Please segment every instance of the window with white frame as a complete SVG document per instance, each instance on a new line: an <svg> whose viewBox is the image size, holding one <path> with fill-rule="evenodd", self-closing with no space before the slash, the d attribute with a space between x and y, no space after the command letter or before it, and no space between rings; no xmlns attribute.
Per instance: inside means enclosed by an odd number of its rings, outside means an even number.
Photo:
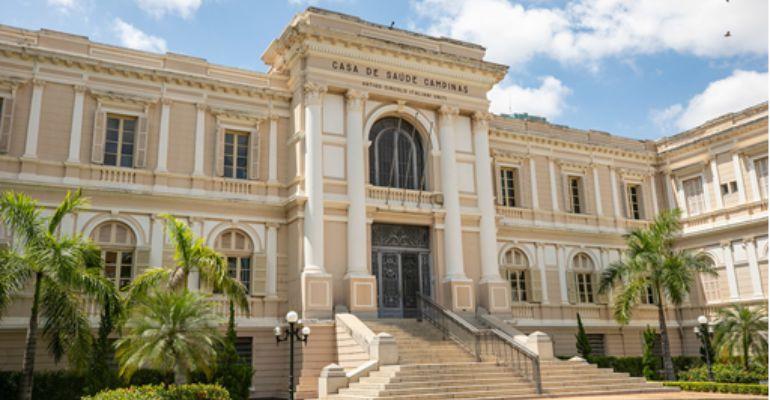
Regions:
<svg viewBox="0 0 770 400"><path fill-rule="evenodd" d="M700 273L700 279L705 300L708 302L712 302L720 300L720 277L718 273L716 274ZM715 267L714 261L709 260L709 266L713 268Z"/></svg>
<svg viewBox="0 0 770 400"><path fill-rule="evenodd" d="M92 234L92 240L102 249L101 253L104 264L104 275L110 280L119 288L123 288L130 284L134 273L136 242L133 232L129 227L120 222L114 221L110 221L102 224L95 228Z"/></svg>
<svg viewBox="0 0 770 400"><path fill-rule="evenodd" d="M591 258L585 253L579 253L573 257L572 267L574 272L577 298L578 303L594 303L594 264Z"/></svg>
<svg viewBox="0 0 770 400"><path fill-rule="evenodd" d="M626 187L626 193L628 218L638 220L642 219L642 200L641 185L637 184L628 184Z"/></svg>
<svg viewBox="0 0 770 400"><path fill-rule="evenodd" d="M517 199L518 189L518 171L516 168L506 167L502 167L500 170L500 202L503 206L510 207L517 207L518 205Z"/></svg>
<svg viewBox="0 0 770 400"><path fill-rule="evenodd" d="M579 214L585 212L584 207L583 200L583 181L582 177L578 176L568 176L568 201L569 211L573 213Z"/></svg>
<svg viewBox="0 0 770 400"><path fill-rule="evenodd" d="M251 293L252 269L252 258L254 246L250 238L242 231L235 229L229 229L220 234L215 243L215 249L222 254L223 254L226 260L230 277L236 279L244 285L247 293Z"/></svg>
<svg viewBox="0 0 770 400"><path fill-rule="evenodd" d="M106 118L106 129L103 164L111 166L130 167L134 167L134 153L137 123L137 118L132 116L108 114Z"/></svg>
<svg viewBox="0 0 770 400"><path fill-rule="evenodd" d="M502 267L505 275L510 284L511 292L511 298L513 302L528 302L528 276L527 272L529 267L528 259L520 249L512 248L505 253L503 257L503 263Z"/></svg>
<svg viewBox="0 0 770 400"><path fill-rule="evenodd" d="M654 287L647 285L643 290L641 294L641 303L643 304L652 305L657 304L656 299L656 294L653 288Z"/></svg>
<svg viewBox="0 0 770 400"><path fill-rule="evenodd" d="M761 199L768 199L768 157L763 157L754 160L755 171L758 183Z"/></svg>
<svg viewBox="0 0 770 400"><path fill-rule="evenodd" d="M249 132L233 131L229 130L225 132L224 141L224 176L229 178L242 179L248 179L249 153Z"/></svg>
<svg viewBox="0 0 770 400"><path fill-rule="evenodd" d="M684 193L687 210L690 215L695 215L705 211L705 201L702 180L700 176L696 176L682 181L682 185Z"/></svg>

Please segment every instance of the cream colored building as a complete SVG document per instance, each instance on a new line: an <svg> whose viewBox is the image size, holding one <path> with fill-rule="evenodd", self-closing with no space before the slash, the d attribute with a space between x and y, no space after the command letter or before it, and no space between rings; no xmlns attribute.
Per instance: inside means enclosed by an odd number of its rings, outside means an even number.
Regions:
<svg viewBox="0 0 770 400"><path fill-rule="evenodd" d="M103 247L107 275L123 286L148 266L164 265L172 257L158 215L166 211L186 220L200 237L227 256L234 273L249 289L250 314L238 314L238 333L256 368L254 396L269 396L282 392L286 377L284 348L274 346L271 329L289 309L299 310L304 319L317 321L315 340L334 334L334 311L348 310L362 318L415 316L418 291L470 319L482 307L525 333L540 329L552 336L556 354L574 354L575 313L580 312L596 351L616 355L640 355L642 327L658 324L654 305L641 305L629 327L614 323L607 296L596 294L598 273L622 254L624 232L642 226L660 210L677 206L686 211L681 246L710 252L720 277L704 279L683 307L668 310L674 354L696 354L699 349L692 331L695 317L732 302L767 303L767 103L724 116L691 130L656 142L621 138L604 132L575 130L526 116L490 115L487 92L505 76L508 67L484 61L484 47L380 26L341 14L312 8L296 16L262 56L270 71L259 73L211 64L202 59L171 53L159 55L105 45L60 32L0 27L0 189L24 191L51 207L70 189L82 187L92 206L64 223L65 232L88 234ZM29 298L23 296L0 319L0 369L19 369ZM314 374L335 357L321 349L304 365L302 373ZM54 368L44 351L39 353L40 366Z"/></svg>

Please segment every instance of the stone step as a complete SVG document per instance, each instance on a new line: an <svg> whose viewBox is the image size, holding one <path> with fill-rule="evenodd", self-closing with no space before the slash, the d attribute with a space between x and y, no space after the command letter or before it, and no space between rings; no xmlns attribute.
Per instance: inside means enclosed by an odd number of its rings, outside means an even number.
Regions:
<svg viewBox="0 0 770 400"><path fill-rule="evenodd" d="M532 388L528 382L518 382L514 380L498 379L485 380L477 379L473 380L442 380L411 382L401 382L379 383L372 382L365 380L350 385L350 388L360 389L393 390L426 390L430 389L435 390L443 390L454 387L501 388L507 387L510 388Z"/></svg>
<svg viewBox="0 0 770 400"><path fill-rule="evenodd" d="M502 399L531 399L534 394L534 390L529 390L525 391L517 390L494 390L478 391L456 392L435 393L414 395L412 394L384 396L377 396L376 399L381 400L409 400L432 399ZM351 394L338 395L333 398L348 399L372 399L373 397L368 394Z"/></svg>
<svg viewBox="0 0 770 400"><path fill-rule="evenodd" d="M467 375L458 374L433 376L401 377L367 377L358 382L364 384L388 384L411 385L438 385L445 384L452 385L466 383L470 380L477 383L485 383L489 384L517 382L518 377L512 377L510 373L499 373L486 375L469 379ZM527 381L521 380L522 383L530 384Z"/></svg>

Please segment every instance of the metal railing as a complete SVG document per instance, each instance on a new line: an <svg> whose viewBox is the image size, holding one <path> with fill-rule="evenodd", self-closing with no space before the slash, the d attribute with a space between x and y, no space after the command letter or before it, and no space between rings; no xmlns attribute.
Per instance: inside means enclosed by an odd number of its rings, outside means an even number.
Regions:
<svg viewBox="0 0 770 400"><path fill-rule="evenodd" d="M542 394L542 389L539 356L505 333L497 329L480 329L474 326L453 312L442 306L423 294L418 294L419 317L429 322L442 332L444 339L451 339L476 357L476 361L493 360L499 365L503 365L512 369L517 373L534 384L537 394Z"/></svg>

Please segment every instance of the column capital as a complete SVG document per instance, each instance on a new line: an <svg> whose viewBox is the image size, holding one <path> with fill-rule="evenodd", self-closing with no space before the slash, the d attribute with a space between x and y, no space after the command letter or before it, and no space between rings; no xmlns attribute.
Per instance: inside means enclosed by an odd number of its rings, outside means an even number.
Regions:
<svg viewBox="0 0 770 400"><path fill-rule="evenodd" d="M347 107L350 109L361 109L364 103L368 98L368 92L361 91L353 89L349 89L345 95L347 102Z"/></svg>
<svg viewBox="0 0 770 400"><path fill-rule="evenodd" d="M268 120L272 122L273 121L277 121L280 117L278 114L274 113L270 113L267 117Z"/></svg>
<svg viewBox="0 0 770 400"><path fill-rule="evenodd" d="M746 244L754 244L755 238L752 236L744 236L742 239L742 241Z"/></svg>
<svg viewBox="0 0 770 400"><path fill-rule="evenodd" d="M445 117L453 117L458 115L459 113L459 108L455 106L447 105L449 104L444 104L438 109L440 116Z"/></svg>
<svg viewBox="0 0 770 400"><path fill-rule="evenodd" d="M205 111L208 109L208 105L204 103L196 103L196 109L199 111Z"/></svg>
<svg viewBox="0 0 770 400"><path fill-rule="evenodd" d="M33 77L30 81L31 84L35 87L41 87L45 85L46 81L38 77Z"/></svg>
<svg viewBox="0 0 770 400"><path fill-rule="evenodd" d="M74 85L73 88L74 92L77 93L82 94L86 92L87 88L87 86L85 85Z"/></svg>
<svg viewBox="0 0 770 400"><path fill-rule="evenodd" d="M173 104L173 100L169 98L165 97L163 97L160 99L160 103L164 106L169 106Z"/></svg>
<svg viewBox="0 0 770 400"><path fill-rule="evenodd" d="M327 86L313 82L306 82L303 86L303 91L306 105L320 105L323 94L327 91Z"/></svg>
<svg viewBox="0 0 770 400"><path fill-rule="evenodd" d="M280 228L280 226L281 224L277 222L266 222L265 225L267 228L271 228L276 229Z"/></svg>
<svg viewBox="0 0 770 400"><path fill-rule="evenodd" d="M724 247L730 248L732 244L733 243L729 240L721 240L720 243L721 246Z"/></svg>
<svg viewBox="0 0 770 400"><path fill-rule="evenodd" d="M487 112L477 111L472 114L472 119L474 126L473 132L480 130L483 131L487 131L489 127L489 122L492 118L492 115Z"/></svg>

